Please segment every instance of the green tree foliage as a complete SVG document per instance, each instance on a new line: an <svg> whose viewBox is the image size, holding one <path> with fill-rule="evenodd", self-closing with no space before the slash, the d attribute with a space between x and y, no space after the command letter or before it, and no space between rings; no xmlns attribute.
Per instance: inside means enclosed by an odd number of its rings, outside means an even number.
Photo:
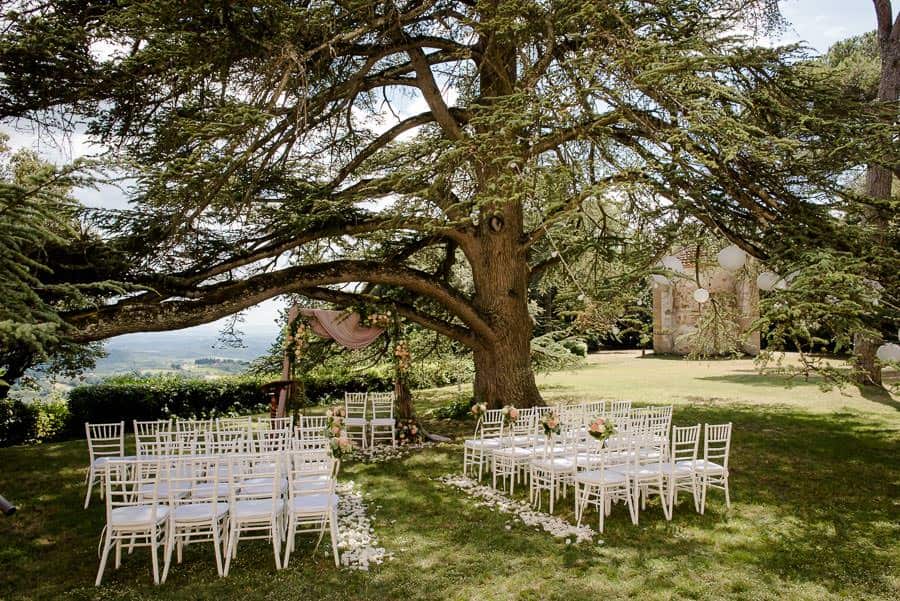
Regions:
<svg viewBox="0 0 900 601"><path fill-rule="evenodd" d="M12 153L4 145L0 149L0 279L0 366L7 384L0 382L0 397L5 396L9 385L21 378L29 367L39 365L46 373L72 376L91 366L101 352L99 344L73 343L66 335L67 327L57 314L83 300L83 287L77 282L59 280L52 264L61 261L60 249L66 248L79 238L77 230L77 204L69 195L70 188L79 180L71 172L61 171L42 161L31 151L24 150Z"/></svg>
<svg viewBox="0 0 900 601"><path fill-rule="evenodd" d="M108 218L106 234L124 258L123 278L144 291L110 299L106 304L65 314L82 341L134 331L179 328L216 319L282 293L349 307L385 302L410 321L455 340L473 353L476 396L493 404L541 402L533 381L528 290L544 272L561 269L559 257L600 266L625 282L636 282L652 265L669 230L689 217L775 264L802 260L801 249L824 248L854 256L859 247L871 249L867 226L848 223L855 208L871 200L845 192L841 174L873 160L894 166L896 127L882 125L874 108L844 93L839 79L795 47L762 48L737 30L777 23L777 2L770 0L697 0L586 2L579 0L443 0L231 3L140 1L75 3L18 1L3 14L5 35L0 44L0 117L27 117L45 124L82 122L93 136L113 148L116 167L134 178L134 210ZM873 280L897 265L892 255L872 269Z"/></svg>

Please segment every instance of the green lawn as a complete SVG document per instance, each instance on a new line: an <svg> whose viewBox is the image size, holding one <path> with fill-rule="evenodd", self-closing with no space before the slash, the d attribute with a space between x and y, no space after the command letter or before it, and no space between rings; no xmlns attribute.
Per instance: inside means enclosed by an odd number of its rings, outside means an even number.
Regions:
<svg viewBox="0 0 900 601"><path fill-rule="evenodd" d="M275 572L269 547L260 542L244 545L228 579L217 579L210 549L201 545L187 549L184 565L174 567L165 586L152 587L147 550L137 550L117 572L110 569L100 590L91 586L97 567L97 543L103 523L102 505L96 501L87 512L80 507L86 450L83 441L0 450L0 493L16 500L21 512L0 522L0 599L460 599L810 599L895 599L900 597L900 415L895 399L868 391L820 392L813 382L787 389L773 378L755 375L748 361L696 363L611 354L593 358L588 368L540 377L547 399L628 398L643 402L676 402L675 424L734 421L732 464L733 507L726 512L721 494L713 492L706 516L697 516L685 497L668 524L655 504L642 514L639 527L631 526L622 507L615 508L599 545L572 545L515 523L511 531L504 528L510 517L483 509L433 478L461 469L461 450L457 445L432 448L386 464L350 464L342 472L369 493L376 534L396 559L367 573L335 569L324 548L311 558L311 543L301 540L288 570ZM431 430L458 434L470 430L472 423L429 422ZM455 394L453 388L421 393L423 408ZM557 513L572 518L568 503Z"/></svg>

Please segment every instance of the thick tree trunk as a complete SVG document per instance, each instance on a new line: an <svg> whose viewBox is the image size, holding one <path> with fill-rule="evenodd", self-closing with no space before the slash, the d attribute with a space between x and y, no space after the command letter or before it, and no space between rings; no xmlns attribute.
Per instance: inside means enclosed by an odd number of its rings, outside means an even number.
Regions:
<svg viewBox="0 0 900 601"><path fill-rule="evenodd" d="M533 324L527 308L530 273L524 243L524 215L521 199L521 178L508 172L516 166L496 155L482 157L475 165L480 206L476 234L476 250L469 256L475 289L474 306L494 332L493 340L485 341L473 350L476 374L474 385L475 398L493 409L509 403L523 408L543 404L535 382L531 364L530 342ZM490 108L496 98L502 98L514 92L517 70L515 43L503 35L485 31L480 41L482 57L478 62L480 91L479 105ZM476 126L477 135L490 136L507 135L511 154L516 151L516 135L496 131L495 126ZM487 2L480 6L485 22L496 16L497 2Z"/></svg>
<svg viewBox="0 0 900 601"><path fill-rule="evenodd" d="M877 32L881 62L881 69L877 102L895 103L900 97L900 14L895 21L890 0L874 0L878 25ZM854 338L854 360L857 370L857 383L862 384L882 385L882 377L881 368L876 359L876 351L882 340L857 334ZM868 167L866 181L866 192L870 197L878 199L891 199L893 176L891 171L883 165L872 164ZM863 216L871 225L878 228L885 228L887 220L882 211L874 210Z"/></svg>
<svg viewBox="0 0 900 601"><path fill-rule="evenodd" d="M489 349L474 351L475 370L474 393L476 402L485 402L489 408L499 408L506 404L527 407L543 404L535 382L534 374L532 370L529 345L517 341L508 340Z"/></svg>
<svg viewBox="0 0 900 601"><path fill-rule="evenodd" d="M856 376L857 383L864 385L882 385L882 370L877 360L876 355L877 349L880 345L882 341L857 334L854 338L854 359L857 371Z"/></svg>

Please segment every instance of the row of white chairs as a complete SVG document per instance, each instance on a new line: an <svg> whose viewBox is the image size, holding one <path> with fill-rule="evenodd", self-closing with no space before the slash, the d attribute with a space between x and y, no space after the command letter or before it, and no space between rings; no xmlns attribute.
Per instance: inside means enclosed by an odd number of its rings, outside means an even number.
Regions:
<svg viewBox="0 0 900 601"><path fill-rule="evenodd" d="M549 510L552 514L558 497L565 497L569 487L574 488L577 518L580 522L586 505L597 505L600 516L600 531L613 502L625 502L634 524L651 494L659 496L666 519L671 519L679 490L691 492L696 510L704 514L708 488L721 488L725 491L726 505L730 507L728 483L728 457L730 450L731 424L704 426L704 457L698 458L701 425L671 428L672 406L632 408L626 400L608 404L601 402L522 409L517 420L506 425L501 410L489 410L479 419L475 437L464 442L464 474L477 469L479 480L486 465L490 465L493 487L500 485L513 493L517 482L528 481L530 500L539 508L545 491L549 496ZM602 444L588 436L587 427L599 416L614 423L615 434ZM560 435L545 436L540 420L547 412L554 412L560 423Z"/></svg>
<svg viewBox="0 0 900 601"><path fill-rule="evenodd" d="M190 456L204 455L209 456L261 452L278 452L295 449L314 450L328 445L325 433L327 418L320 416L301 416L299 425L292 429L294 418L278 418L253 420L249 418L230 418L214 420L134 421L136 455L125 456L125 423L84 424L89 455L89 466L86 476L85 509L89 505L94 484L100 484L101 499L103 495L103 465L112 458L133 461L142 458Z"/></svg>
<svg viewBox="0 0 900 601"><path fill-rule="evenodd" d="M106 507L106 524L101 539L100 563L95 584L100 585L110 552L114 550L116 569L121 565L123 547L130 553L135 547L150 546L154 584L166 581L174 554L178 563L182 561L182 549L189 544L212 542L218 575L227 576L241 540L264 539L271 541L277 570L287 566L298 532L318 534L317 548L327 530L330 534L335 564L339 566L336 481L340 462L324 450L310 451L295 450L277 453L240 454L218 457L139 458L134 461L111 459L103 464ZM164 565L160 576L158 550L163 550Z"/></svg>

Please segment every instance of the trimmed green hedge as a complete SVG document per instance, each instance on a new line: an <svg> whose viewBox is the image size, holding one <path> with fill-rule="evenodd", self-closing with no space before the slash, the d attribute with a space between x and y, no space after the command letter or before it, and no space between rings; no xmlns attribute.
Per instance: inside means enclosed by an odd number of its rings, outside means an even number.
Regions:
<svg viewBox="0 0 900 601"><path fill-rule="evenodd" d="M75 428L82 427L85 422L97 423L139 420L165 419L173 417L204 419L213 417L264 412L269 405L261 389L262 380L248 377L199 380L167 375L150 377L123 376L109 379L100 384L79 386L69 392L70 421Z"/></svg>

